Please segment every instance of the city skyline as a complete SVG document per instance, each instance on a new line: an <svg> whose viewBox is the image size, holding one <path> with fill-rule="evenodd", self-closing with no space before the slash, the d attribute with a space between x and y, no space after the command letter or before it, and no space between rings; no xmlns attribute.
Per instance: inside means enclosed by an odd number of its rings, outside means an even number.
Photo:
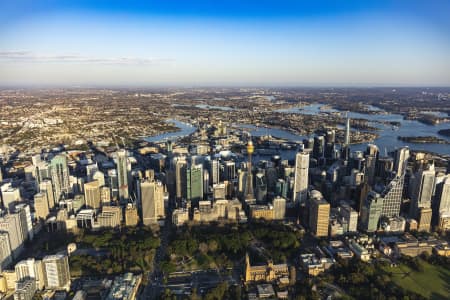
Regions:
<svg viewBox="0 0 450 300"><path fill-rule="evenodd" d="M449 4L444 1L434 1L430 4L419 1L322 1L312 4L285 1L276 4L269 1L248 2L230 1L218 4L211 1L182 2L136 1L125 4L114 1L78 1L74 3L67 1L17 1L0 4L0 86L119 86L123 87L182 86L450 86L450 73Z"/></svg>

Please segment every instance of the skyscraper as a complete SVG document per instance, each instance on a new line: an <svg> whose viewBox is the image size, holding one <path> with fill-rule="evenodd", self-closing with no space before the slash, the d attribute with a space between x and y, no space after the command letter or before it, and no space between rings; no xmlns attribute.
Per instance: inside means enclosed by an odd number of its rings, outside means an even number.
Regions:
<svg viewBox="0 0 450 300"><path fill-rule="evenodd" d="M143 224L147 226L150 225L157 224L158 220L165 217L164 204L164 187L160 181L149 181L145 180L140 183L141 195L142 218Z"/></svg>
<svg viewBox="0 0 450 300"><path fill-rule="evenodd" d="M22 229L24 234L24 238L27 239L32 240L34 236L33 225L33 220L32 220L30 207L29 205L24 203L21 203L16 205L14 210L20 217Z"/></svg>
<svg viewBox="0 0 450 300"><path fill-rule="evenodd" d="M42 261L43 265L45 280L45 287L49 289L70 289L70 274L68 258L67 256L60 254L51 255L44 257Z"/></svg>
<svg viewBox="0 0 450 300"><path fill-rule="evenodd" d="M380 196L383 198L383 204L382 209L381 216L390 217L398 216L400 212L401 203L402 203L403 188L404 178L402 177L395 177L384 189Z"/></svg>
<svg viewBox="0 0 450 300"><path fill-rule="evenodd" d="M311 196L309 202L309 226L312 233L317 237L324 237L328 236L328 232L330 212L330 204L325 200L320 192L316 190L311 191Z"/></svg>
<svg viewBox="0 0 450 300"><path fill-rule="evenodd" d="M9 214L0 219L0 231L8 232L9 241L13 258L17 258L21 252L23 248L23 244L27 234L26 228L23 228L23 223L18 213L12 213L14 214Z"/></svg>
<svg viewBox="0 0 450 300"><path fill-rule="evenodd" d="M362 230L369 232L373 232L377 230L379 221L382 213L383 207L383 197L379 194L374 191L370 191L367 196L361 209L361 220L360 224Z"/></svg>
<svg viewBox="0 0 450 300"><path fill-rule="evenodd" d="M325 144L325 140L324 136L315 136L314 138L313 153L313 157L319 160L320 159L324 157Z"/></svg>
<svg viewBox="0 0 450 300"><path fill-rule="evenodd" d="M254 148L253 143L250 139L247 145L247 149L248 159L247 170L244 174L244 178L243 176L244 181L243 186L244 200L247 201L254 201L255 199L253 187L253 183L252 162L252 155L254 151Z"/></svg>
<svg viewBox="0 0 450 300"><path fill-rule="evenodd" d="M255 194L256 202L261 204L266 202L267 188L267 181L265 176L263 172L257 172L255 178Z"/></svg>
<svg viewBox="0 0 450 300"><path fill-rule="evenodd" d="M308 182L309 160L309 154L307 153L300 152L296 154L295 171L294 180L294 184L293 201L299 203L306 201L307 197L308 187Z"/></svg>
<svg viewBox="0 0 450 300"><path fill-rule="evenodd" d="M54 193L55 197L55 201L59 201L63 197L67 197L71 190L69 176L69 172L66 155L57 155L51 160L50 165L51 175Z"/></svg>
<svg viewBox="0 0 450 300"><path fill-rule="evenodd" d="M394 170L399 177L403 176L405 174L408 160L410 155L410 152L408 147L402 147L404 148L397 149L396 152L396 156L394 164Z"/></svg>
<svg viewBox="0 0 450 300"><path fill-rule="evenodd" d="M120 202L124 202L128 201L129 197L128 178L128 157L127 152L125 149L117 150L116 157L117 173L118 179L119 197Z"/></svg>
<svg viewBox="0 0 450 300"><path fill-rule="evenodd" d="M84 184L84 190L86 206L89 208L96 209L100 208L100 197L101 197L99 184L98 181L93 181Z"/></svg>
<svg viewBox="0 0 450 300"><path fill-rule="evenodd" d="M212 159L210 162L210 180L212 184L216 184L220 182L220 164L218 160L216 159Z"/></svg>
<svg viewBox="0 0 450 300"><path fill-rule="evenodd" d="M176 195L177 199L187 198L185 186L186 186L186 170L187 164L186 159L184 157L176 159L175 164L175 171L176 191Z"/></svg>
<svg viewBox="0 0 450 300"><path fill-rule="evenodd" d="M45 220L49 214L49 209L47 197L46 193L38 193L34 195L34 199L35 217L37 219L41 219Z"/></svg>
<svg viewBox="0 0 450 300"><path fill-rule="evenodd" d="M371 185L373 185L375 177L376 165L378 155L379 151L377 146L373 144L369 144L367 147L366 154L365 152L366 170L365 168L367 182Z"/></svg>
<svg viewBox="0 0 450 300"><path fill-rule="evenodd" d="M33 258L29 258L21 261L15 265L15 269L17 280L20 281L28 279L32 279L35 281L37 289L41 290L44 288L45 282L44 276L43 265L41 260L37 260Z"/></svg>
<svg viewBox="0 0 450 300"><path fill-rule="evenodd" d="M444 179L442 183L439 195L437 195L438 199L438 204L437 210L440 212L449 212L450 214L450 174L447 174Z"/></svg>
<svg viewBox="0 0 450 300"><path fill-rule="evenodd" d="M423 208L431 208L431 200L434 192L435 172L434 166L432 163L426 170L422 169L417 173L415 178L412 192L412 196L410 210L410 216L413 218L418 218L420 209Z"/></svg>
<svg viewBox="0 0 450 300"><path fill-rule="evenodd" d="M13 261L12 253L11 249L9 236L8 232L2 231L0 231L0 272L1 272L7 268Z"/></svg>
<svg viewBox="0 0 450 300"><path fill-rule="evenodd" d="M198 206L199 201L203 200L203 168L201 164L196 165L192 165L186 169L186 187L185 185L186 193L186 199L191 202L194 206Z"/></svg>

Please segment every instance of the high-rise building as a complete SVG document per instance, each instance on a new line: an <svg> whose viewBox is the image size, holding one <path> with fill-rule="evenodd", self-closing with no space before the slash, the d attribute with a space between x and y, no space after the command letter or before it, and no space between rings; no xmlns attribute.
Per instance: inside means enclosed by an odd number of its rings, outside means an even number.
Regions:
<svg viewBox="0 0 450 300"><path fill-rule="evenodd" d="M203 194L206 195L210 192L209 177L209 173L206 169L204 170L203 171Z"/></svg>
<svg viewBox="0 0 450 300"><path fill-rule="evenodd" d="M70 289L70 274L68 258L66 255L60 254L45 256L42 261L43 265L45 282L45 287L48 289Z"/></svg>
<svg viewBox="0 0 450 300"><path fill-rule="evenodd" d="M18 281L21 281L29 279L34 279L35 283L37 289L42 290L45 285L45 281L42 260L37 260L33 258L28 258L30 259L23 260L16 264L15 267L16 276Z"/></svg>
<svg viewBox="0 0 450 300"><path fill-rule="evenodd" d="M42 180L39 186L39 189L41 193L45 194L48 202L49 210L52 210L55 206L56 203L55 198L55 194L53 188L52 181L50 180Z"/></svg>
<svg viewBox="0 0 450 300"><path fill-rule="evenodd" d="M122 202L126 202L129 198L128 175L129 177L128 166L128 157L126 149L122 149L117 151L116 155L117 175L118 179L119 199Z"/></svg>
<svg viewBox="0 0 450 300"><path fill-rule="evenodd" d="M235 162L233 161L227 161L225 164L224 171L225 175L224 173L225 180L226 180L230 181L235 179L236 177L236 169Z"/></svg>
<svg viewBox="0 0 450 300"><path fill-rule="evenodd" d="M185 185L186 193L186 199L191 202L194 206L198 206L199 201L203 200L203 168L201 164L192 165L186 169L186 187Z"/></svg>
<svg viewBox="0 0 450 300"><path fill-rule="evenodd" d="M31 215L31 210L29 205L24 203L21 203L16 205L14 210L20 217L22 229L23 230L25 239L27 239L32 240L34 236L33 225L33 221Z"/></svg>
<svg viewBox="0 0 450 300"><path fill-rule="evenodd" d="M10 264L12 264L13 260L10 243L9 236L8 232L4 231L0 231L0 272L1 272L7 268L8 268Z"/></svg>
<svg viewBox="0 0 450 300"><path fill-rule="evenodd" d="M115 228L120 226L122 218L122 208L119 206L106 206L102 208L102 212L99 214L97 218L99 226L105 228Z"/></svg>
<svg viewBox="0 0 450 300"><path fill-rule="evenodd" d="M317 237L324 237L328 236L328 232L330 212L330 204L324 199L322 194L318 190L314 190L310 192L309 207L309 226L312 233Z"/></svg>
<svg viewBox="0 0 450 300"><path fill-rule="evenodd" d="M51 176L55 198L56 202L63 197L67 197L67 196L71 191L69 176L69 172L66 155L57 155L51 160L50 164Z"/></svg>
<svg viewBox="0 0 450 300"><path fill-rule="evenodd" d="M266 202L267 190L267 185L266 178L263 172L257 172L255 178L255 194L256 202L260 204L262 204Z"/></svg>
<svg viewBox="0 0 450 300"><path fill-rule="evenodd" d="M164 187L160 181L142 181L140 184L141 196L142 216L142 220L144 225L148 225L157 224L158 220L165 217L164 204Z"/></svg>
<svg viewBox="0 0 450 300"><path fill-rule="evenodd" d="M138 224L139 220L139 218L137 208L130 203L131 204L128 204L126 209L125 212L125 225L128 226L135 226Z"/></svg>
<svg viewBox="0 0 450 300"><path fill-rule="evenodd" d="M95 180L99 182L99 186L105 186L106 184L105 178L105 174L102 172L97 170L93 175L91 180L88 181L95 181Z"/></svg>
<svg viewBox="0 0 450 300"><path fill-rule="evenodd" d="M358 214L351 206L347 204L344 204L340 206L340 215L345 221L348 226L347 231L350 232L357 232L358 218Z"/></svg>
<svg viewBox="0 0 450 300"><path fill-rule="evenodd" d="M186 173L187 163L185 157L177 158L175 162L175 171L176 191L176 195L177 199L187 198L186 192L186 188L185 187L187 183L186 182Z"/></svg>
<svg viewBox="0 0 450 300"><path fill-rule="evenodd" d="M216 184L220 182L220 165L219 160L215 159L212 159L210 162L210 180L212 184Z"/></svg>
<svg viewBox="0 0 450 300"><path fill-rule="evenodd" d="M95 163L90 164L86 165L86 173L87 181L89 181L96 180L93 177L95 173L95 172L99 171L98 165Z"/></svg>
<svg viewBox="0 0 450 300"><path fill-rule="evenodd" d="M1 198L3 201L3 207L9 211L11 212L14 210L14 206L20 201L21 201L21 197L19 188L12 187L10 183L6 184L1 186Z"/></svg>
<svg viewBox="0 0 450 300"><path fill-rule="evenodd" d="M382 213L383 207L383 202L384 198L379 194L374 191L370 191L367 196L362 207L360 212L361 216L361 229L367 232L372 232L377 231L380 218Z"/></svg>
<svg viewBox="0 0 450 300"><path fill-rule="evenodd" d="M101 199L100 189L98 181L93 181L84 184L84 191L85 197L86 207L96 209L100 208L100 197Z"/></svg>
<svg viewBox="0 0 450 300"><path fill-rule="evenodd" d="M438 196L437 194L438 201L437 201L439 205L438 204L437 210L440 212L450 212L450 174L447 174L443 180L441 184L440 192Z"/></svg>
<svg viewBox="0 0 450 300"><path fill-rule="evenodd" d="M419 214L419 210L422 208L431 208L431 200L434 192L435 176L435 171L433 163L427 170L421 169L416 175L414 181L411 200L410 211L410 216L413 218L418 218Z"/></svg>
<svg viewBox="0 0 450 300"><path fill-rule="evenodd" d="M396 152L396 156L394 164L394 170L399 177L403 176L406 172L407 164L410 154L409 148L407 147L402 147L404 148L397 149Z"/></svg>
<svg viewBox="0 0 450 300"><path fill-rule="evenodd" d="M366 170L365 168L367 182L371 185L373 185L375 177L376 165L377 160L379 151L377 146L373 144L369 144L366 151L365 155L366 165Z"/></svg>
<svg viewBox="0 0 450 300"><path fill-rule="evenodd" d="M350 119L347 115L346 121L345 132L344 142L344 146L349 146L350 144Z"/></svg>
<svg viewBox="0 0 450 300"><path fill-rule="evenodd" d="M8 232L9 241L13 258L17 258L20 254L23 249L23 244L26 237L27 232L26 228L23 228L24 222L22 222L21 217L19 213L12 213L14 214L9 214L1 218L0 219L0 231Z"/></svg>
<svg viewBox="0 0 450 300"><path fill-rule="evenodd" d="M45 220L49 214L49 207L46 193L38 193L34 195L34 199L35 217L37 219L41 219Z"/></svg>
<svg viewBox="0 0 450 300"><path fill-rule="evenodd" d="M295 171L294 188L293 197L293 201L299 203L306 201L307 197L308 187L308 182L309 160L309 154L300 152L296 154Z"/></svg>
<svg viewBox="0 0 450 300"><path fill-rule="evenodd" d="M313 157L317 159L324 157L325 144L325 140L324 136L315 136L314 138L313 153Z"/></svg>
<svg viewBox="0 0 450 300"><path fill-rule="evenodd" d="M110 206L111 204L111 191L109 187L105 186L101 186L100 189L100 198L101 206Z"/></svg>
<svg viewBox="0 0 450 300"><path fill-rule="evenodd" d="M281 197L275 197L273 200L272 204L273 206L273 219L276 220L284 220L286 213L286 199Z"/></svg>
<svg viewBox="0 0 450 300"><path fill-rule="evenodd" d="M111 191L111 198L116 201L118 200L119 196L119 186L118 181L117 170L115 169L109 169L107 172L108 176L107 177L108 186L110 187Z"/></svg>
<svg viewBox="0 0 450 300"><path fill-rule="evenodd" d="M387 217L392 217L399 216L402 201L404 177L396 177L390 181L388 185L386 186L380 196L383 198L383 206L381 215Z"/></svg>
<svg viewBox="0 0 450 300"><path fill-rule="evenodd" d="M32 279L26 279L21 281L17 281L17 282L15 286L14 296L14 300L32 300L34 295L36 291L36 285L34 280Z"/></svg>
<svg viewBox="0 0 450 300"><path fill-rule="evenodd" d="M418 231L424 231L429 232L431 228L432 210L431 208L425 207L421 207L420 209L419 207L418 220Z"/></svg>

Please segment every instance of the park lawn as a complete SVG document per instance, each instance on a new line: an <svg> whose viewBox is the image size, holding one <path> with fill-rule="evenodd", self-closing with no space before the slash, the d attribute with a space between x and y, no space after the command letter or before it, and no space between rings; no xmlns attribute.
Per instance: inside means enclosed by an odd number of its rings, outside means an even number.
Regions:
<svg viewBox="0 0 450 300"><path fill-rule="evenodd" d="M398 267L389 268L391 267L384 267L385 271L390 272L392 280L399 286L407 290L421 295L429 299L450 299L450 270L444 267L432 265L422 260L419 261L423 268L423 272L416 271L401 263Z"/></svg>

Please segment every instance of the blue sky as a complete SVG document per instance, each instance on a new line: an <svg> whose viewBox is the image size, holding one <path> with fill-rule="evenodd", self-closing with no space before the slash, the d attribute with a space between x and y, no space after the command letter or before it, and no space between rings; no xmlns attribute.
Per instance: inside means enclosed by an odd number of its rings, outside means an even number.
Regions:
<svg viewBox="0 0 450 300"><path fill-rule="evenodd" d="M350 0L332 1L238 1L232 0L222 1L31 1L0 1L0 85L113 86L309 86L450 86L450 2L438 0L428 1L354 1Z"/></svg>

